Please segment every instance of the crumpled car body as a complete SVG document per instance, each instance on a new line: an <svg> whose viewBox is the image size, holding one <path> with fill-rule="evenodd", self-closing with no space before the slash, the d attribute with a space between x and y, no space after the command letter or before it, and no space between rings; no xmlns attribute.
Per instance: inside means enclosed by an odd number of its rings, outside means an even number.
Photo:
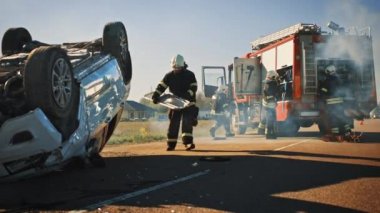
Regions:
<svg viewBox="0 0 380 213"><path fill-rule="evenodd" d="M1 94L0 99L0 180L10 180L43 174L61 168L73 159L90 160L99 154L111 136L119 121L130 89L131 64L125 28L121 22L113 22L105 26L102 39L86 42L57 45L48 45L28 39L21 49L13 48L12 52L6 47L2 49L4 56L0 58L0 76L3 80L0 89ZM46 75L50 76L42 81L35 78ZM19 66L11 65L14 61L23 61ZM24 50L27 45L33 45L32 50ZM27 76L30 71L37 77ZM8 73L20 69L12 75ZM40 68L45 71L33 71Z"/></svg>

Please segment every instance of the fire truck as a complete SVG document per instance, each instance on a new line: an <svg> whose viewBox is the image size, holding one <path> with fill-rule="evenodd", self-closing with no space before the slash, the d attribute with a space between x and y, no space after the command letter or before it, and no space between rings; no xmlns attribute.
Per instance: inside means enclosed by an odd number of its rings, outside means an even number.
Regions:
<svg viewBox="0 0 380 213"><path fill-rule="evenodd" d="M289 136L294 135L298 132L300 127L309 127L316 123L322 133L325 128L320 118L322 113L321 102L319 98L319 84L325 77L325 68L330 65L334 65L342 86L338 89L344 94L345 114L352 118L352 128L354 119L361 120L369 117L369 112L377 106L374 64L371 33L370 28L359 29L354 27L346 29L333 22L329 22L327 26L332 30L330 32L322 31L320 26L313 24L299 23L250 42L253 50L242 57L236 57L232 65L228 66L227 72L224 67L216 66L206 66L202 67L203 90L206 97L212 97L219 85L224 84L229 86L228 96L231 103L231 120L235 133L242 134L246 132L247 127L257 127L261 119L263 82L267 71L274 70L279 74L279 86L281 91L277 104L277 126L279 132Z"/></svg>

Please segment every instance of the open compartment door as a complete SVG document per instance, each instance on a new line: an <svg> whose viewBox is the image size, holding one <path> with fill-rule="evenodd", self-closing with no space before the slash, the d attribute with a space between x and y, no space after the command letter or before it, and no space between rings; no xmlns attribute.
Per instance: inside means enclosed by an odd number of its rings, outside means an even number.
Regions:
<svg viewBox="0 0 380 213"><path fill-rule="evenodd" d="M220 85L226 85L226 72L225 67L221 66L202 66L202 78L203 86L202 88L205 95L205 97L211 97L213 96Z"/></svg>

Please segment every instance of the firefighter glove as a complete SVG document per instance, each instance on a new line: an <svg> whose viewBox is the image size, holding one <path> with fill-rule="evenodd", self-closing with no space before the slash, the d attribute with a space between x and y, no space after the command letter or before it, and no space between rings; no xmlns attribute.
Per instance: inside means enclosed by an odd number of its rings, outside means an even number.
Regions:
<svg viewBox="0 0 380 213"><path fill-rule="evenodd" d="M153 103L156 104L159 102L159 96L157 95L153 95L152 98Z"/></svg>

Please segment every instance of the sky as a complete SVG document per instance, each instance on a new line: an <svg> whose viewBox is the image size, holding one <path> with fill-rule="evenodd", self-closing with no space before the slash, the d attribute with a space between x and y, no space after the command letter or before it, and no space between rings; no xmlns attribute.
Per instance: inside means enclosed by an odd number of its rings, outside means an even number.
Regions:
<svg viewBox="0 0 380 213"><path fill-rule="evenodd" d="M195 73L200 88L201 86L201 66L226 66L232 63L234 57L246 55L251 49L250 42L261 36L269 34L298 23L313 23L321 26L323 30L328 31L326 24L331 20L344 27L356 26L361 27L371 26L372 31L374 52L375 56L375 67L378 97L380 97L380 1L376 0L230 0L82 0L1 0L0 5L0 40L7 28L16 27L24 27L28 29L33 39L47 43L56 44L65 42L88 41L101 37L104 25L109 22L120 21L126 26L133 69L130 95L128 99L138 101L147 93L155 89L157 84L170 69L170 59L177 54L183 55L191 71Z"/></svg>

